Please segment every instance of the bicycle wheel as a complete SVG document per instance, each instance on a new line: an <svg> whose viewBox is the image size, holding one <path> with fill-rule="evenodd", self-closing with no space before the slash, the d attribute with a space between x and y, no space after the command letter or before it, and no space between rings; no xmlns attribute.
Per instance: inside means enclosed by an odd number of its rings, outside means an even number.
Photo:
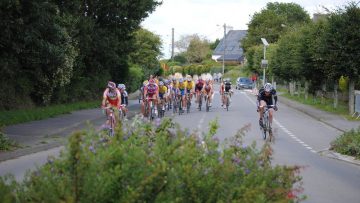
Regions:
<svg viewBox="0 0 360 203"><path fill-rule="evenodd" d="M190 113L190 109L191 103L190 98L188 95L187 102L187 113Z"/></svg>
<svg viewBox="0 0 360 203"><path fill-rule="evenodd" d="M110 125L109 132L109 136L112 137L115 135L114 128L115 130L115 119L113 115L113 112L110 116Z"/></svg>
<svg viewBox="0 0 360 203"><path fill-rule="evenodd" d="M266 121L265 122L266 119L264 115L263 122L263 126L261 127L262 135L263 139L266 140L267 134Z"/></svg>
<svg viewBox="0 0 360 203"><path fill-rule="evenodd" d="M181 115L182 111L182 98L178 101L179 111L179 115Z"/></svg>
<svg viewBox="0 0 360 203"><path fill-rule="evenodd" d="M228 112L229 109L229 96L227 94L226 99L226 108Z"/></svg>
<svg viewBox="0 0 360 203"><path fill-rule="evenodd" d="M202 96L200 94L199 98L200 96L199 101L199 111L201 111L202 103Z"/></svg>
<svg viewBox="0 0 360 203"><path fill-rule="evenodd" d="M206 98L206 111L209 112L209 107L210 109L209 104L209 98L204 97Z"/></svg>

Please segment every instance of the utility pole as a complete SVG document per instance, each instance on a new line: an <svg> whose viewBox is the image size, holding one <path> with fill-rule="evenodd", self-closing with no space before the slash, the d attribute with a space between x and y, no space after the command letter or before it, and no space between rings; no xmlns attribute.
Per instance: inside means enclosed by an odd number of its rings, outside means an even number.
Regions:
<svg viewBox="0 0 360 203"><path fill-rule="evenodd" d="M223 78L225 66L225 60L226 46L226 25L225 22L223 26L224 28L224 46L223 55L223 59L222 63L223 61L222 68L222 78Z"/></svg>
<svg viewBox="0 0 360 203"><path fill-rule="evenodd" d="M172 45L171 58L172 62L174 59L174 28L172 28Z"/></svg>

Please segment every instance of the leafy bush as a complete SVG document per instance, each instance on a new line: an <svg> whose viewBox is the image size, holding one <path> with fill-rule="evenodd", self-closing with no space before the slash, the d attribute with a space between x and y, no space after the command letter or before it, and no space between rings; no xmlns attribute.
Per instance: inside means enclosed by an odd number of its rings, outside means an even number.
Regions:
<svg viewBox="0 0 360 203"><path fill-rule="evenodd" d="M0 133L0 152L3 151L7 151L12 149L18 146L17 145L14 141L13 141L9 139L6 135L1 132Z"/></svg>
<svg viewBox="0 0 360 203"><path fill-rule="evenodd" d="M343 134L335 140L331 142L331 149L343 154L356 157L358 159L360 159L360 127L356 130L352 129L352 130Z"/></svg>
<svg viewBox="0 0 360 203"><path fill-rule="evenodd" d="M203 134L183 130L169 119L156 120L154 124L137 119L132 123L117 128L115 137L110 139L103 134L92 131L77 132L71 136L67 150L57 159L52 159L37 172L27 175L25 181L15 187L6 180L0 180L0 185L3 191L9 191L3 197L14 195L21 202L147 202L295 202L303 200L299 196L301 189L299 167L293 166L271 166L271 147L265 144L261 151L256 148L255 143L248 147L241 141L247 128L240 130L233 138L220 145L219 140L215 135L218 126L216 122L211 123L209 133ZM10 184L4 188L5 182Z"/></svg>

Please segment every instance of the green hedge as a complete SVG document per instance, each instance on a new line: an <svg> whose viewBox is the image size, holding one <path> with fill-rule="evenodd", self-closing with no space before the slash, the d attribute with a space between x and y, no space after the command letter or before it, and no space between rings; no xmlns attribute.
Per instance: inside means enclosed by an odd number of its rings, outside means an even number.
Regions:
<svg viewBox="0 0 360 203"><path fill-rule="evenodd" d="M215 121L211 123L209 132L205 134L192 133L183 130L175 123L171 119L157 120L152 123L136 118L134 122L117 128L115 138L109 138L104 134L89 130L75 133L71 137L66 151L57 159L50 159L48 163L35 172L28 174L22 183L16 183L13 178L0 178L0 202L147 202L295 202L302 201L299 171L300 167L294 166L275 166L271 164L271 147L265 144L262 150L257 150L255 144L248 146L243 143L242 138L247 128L240 131L223 145L219 145L219 139L215 135L218 125Z"/></svg>

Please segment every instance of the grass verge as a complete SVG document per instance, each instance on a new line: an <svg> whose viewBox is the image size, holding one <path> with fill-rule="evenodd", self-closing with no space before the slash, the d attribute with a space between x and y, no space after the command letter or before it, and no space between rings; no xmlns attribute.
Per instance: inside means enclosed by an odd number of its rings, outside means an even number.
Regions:
<svg viewBox="0 0 360 203"><path fill-rule="evenodd" d="M17 124L36 120L40 120L53 117L58 115L70 113L71 112L77 110L87 109L99 107L99 101L93 101L91 102L79 102L68 104L54 105L46 107L38 107L30 109L21 110L1 111L0 112L0 126L4 126Z"/></svg>
<svg viewBox="0 0 360 203"><path fill-rule="evenodd" d="M356 129L358 130L352 130L343 134L335 140L331 142L331 149L339 153L355 157L356 159L360 159L360 128Z"/></svg>
<svg viewBox="0 0 360 203"><path fill-rule="evenodd" d="M353 119L352 118L348 113L348 104L345 102L339 101L338 103L338 107L334 109L333 103L333 99L324 99L322 104L321 98L318 98L311 95L308 96L308 100L307 98L306 100L303 94L293 96L288 93L284 91L280 91L282 92L281 96L298 102L304 104L312 106L318 109L336 114L338 114L344 117L349 120Z"/></svg>

